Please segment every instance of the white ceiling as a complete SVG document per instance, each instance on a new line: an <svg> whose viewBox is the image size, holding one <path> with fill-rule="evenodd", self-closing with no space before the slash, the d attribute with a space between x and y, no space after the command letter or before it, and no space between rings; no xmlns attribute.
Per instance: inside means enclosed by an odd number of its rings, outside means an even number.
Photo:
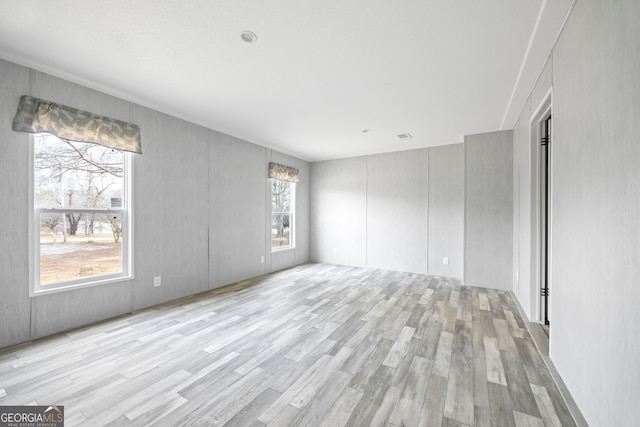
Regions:
<svg viewBox="0 0 640 427"><path fill-rule="evenodd" d="M228 134L313 161L463 142L463 135L492 131L513 126L568 11L570 0L492 0L137 0L90 1L86 0L3 0L0 17L0 57L106 92ZM242 30L251 30L258 35L258 42L249 45L239 38ZM401 140L395 136L408 131L414 138Z"/></svg>

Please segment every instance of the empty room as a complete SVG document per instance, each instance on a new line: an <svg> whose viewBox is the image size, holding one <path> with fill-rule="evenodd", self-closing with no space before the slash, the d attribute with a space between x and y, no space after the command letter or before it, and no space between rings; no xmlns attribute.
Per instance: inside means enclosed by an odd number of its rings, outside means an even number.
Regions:
<svg viewBox="0 0 640 427"><path fill-rule="evenodd" d="M640 6L638 0L340 1L145 1L11 0L2 2L0 26L0 425L99 426L632 426L640 424L640 171Z"/></svg>

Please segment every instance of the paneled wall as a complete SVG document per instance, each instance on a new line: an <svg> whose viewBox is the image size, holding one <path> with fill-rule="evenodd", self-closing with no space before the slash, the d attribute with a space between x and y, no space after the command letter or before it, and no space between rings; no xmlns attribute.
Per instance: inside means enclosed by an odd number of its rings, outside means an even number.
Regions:
<svg viewBox="0 0 640 427"><path fill-rule="evenodd" d="M0 348L90 323L307 261L309 254L309 165L303 161L266 148L257 146L40 72L0 60L0 196L4 202L0 206L3 225L0 230ZM28 188L29 164L28 153L29 135L10 130L20 95L27 94L138 124L142 131L143 155L133 157L134 189L134 280L29 298ZM267 165L271 159L299 168L301 180L297 187L296 211L297 247L271 256L269 234L269 213L270 205ZM162 286L153 288L153 276L162 276Z"/></svg>
<svg viewBox="0 0 640 427"><path fill-rule="evenodd" d="M533 209L531 188L532 184L532 165L529 122L531 112L530 101L528 100L520 117L514 129L514 215L514 268L514 283L513 290L523 308L531 320L533 320L534 300L531 293L532 235L537 229L532 229L532 219Z"/></svg>
<svg viewBox="0 0 640 427"><path fill-rule="evenodd" d="M351 158L311 163L310 218L310 257L312 261L358 266L367 266L367 222L367 200L366 195L367 183L367 157L362 157Z"/></svg>
<svg viewBox="0 0 640 427"><path fill-rule="evenodd" d="M640 76L639 72L640 3L634 0L609 1L597 0L579 0L575 5L543 71L514 129L516 149L514 168L518 191L514 208L518 211L519 229L514 236L514 246L520 250L514 289L523 307L534 317L536 283L533 278L536 225L535 198L535 142L530 139L530 122L546 93L552 88L552 224L550 357L590 426L635 426L640 418L640 368L637 362L640 352L637 338L640 334L640 288L637 284L640 273L640 160Z"/></svg>
<svg viewBox="0 0 640 427"><path fill-rule="evenodd" d="M0 117L2 121L0 127L0 195L2 199L0 206L0 217L2 221L0 228L0 348L29 339L31 335L31 306L28 283L29 277L28 240L28 216L26 212L28 205L28 175L26 171L28 156L28 144L23 135L12 131L11 124L20 96L28 93L30 86L30 74L28 69L0 60Z"/></svg>
<svg viewBox="0 0 640 427"><path fill-rule="evenodd" d="M421 149L369 156L366 158L367 168L366 206L367 244L367 264L378 268L421 273L427 273L427 247L428 237L427 233L428 159L428 149Z"/></svg>
<svg viewBox="0 0 640 427"><path fill-rule="evenodd" d="M428 270L430 274L452 277L462 277L464 264L463 254L464 240L464 144L459 144L429 148L428 181L428 233L429 239L428 262ZM443 258L447 258L448 264L444 264Z"/></svg>
<svg viewBox="0 0 640 427"><path fill-rule="evenodd" d="M513 132L509 130L475 135L465 136L465 283L471 285L497 288L507 290L512 289L512 258L513 174L513 153L512 149Z"/></svg>
<svg viewBox="0 0 640 427"><path fill-rule="evenodd" d="M440 147L311 163L311 260L462 278L465 262L465 248L474 265L470 271L473 284L510 290L512 274L512 164L511 131L472 136L467 143ZM468 208L472 213L466 222L472 233L465 238L465 213ZM468 144L473 146L465 162L465 148ZM501 255L494 258L486 254L495 249ZM489 266L475 267L485 261Z"/></svg>
<svg viewBox="0 0 640 427"><path fill-rule="evenodd" d="M640 133L640 44L640 3L634 0L623 0L616 2L588 0L578 2L553 53L554 114L553 183L553 267L552 314L555 326L551 335L551 354L557 367L573 393L590 425L634 425L640 418L640 366L637 362L640 355L640 313L638 309L640 266Z"/></svg>
<svg viewBox="0 0 640 427"><path fill-rule="evenodd" d="M209 261L211 285L217 287L238 280L267 273L266 263L261 263L260 257L265 255L266 239L270 235L266 225L268 201L264 185L267 169L264 148L212 131L210 148L211 182L216 184L209 187L210 201L209 223L211 227L209 235ZM256 239L257 235L263 239Z"/></svg>
<svg viewBox="0 0 640 427"><path fill-rule="evenodd" d="M207 191L209 186L207 154L209 149L208 130L145 108L134 106L132 121L141 125L144 154L134 157L134 213L134 253L133 310L208 289L208 259L207 255L208 203ZM161 276L163 285L155 289L152 285L154 276ZM63 298L71 299L63 294Z"/></svg>

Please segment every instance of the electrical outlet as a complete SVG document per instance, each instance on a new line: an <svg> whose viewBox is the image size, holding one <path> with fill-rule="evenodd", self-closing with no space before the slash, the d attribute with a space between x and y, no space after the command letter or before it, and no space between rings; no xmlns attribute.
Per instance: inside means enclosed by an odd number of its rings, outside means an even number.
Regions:
<svg viewBox="0 0 640 427"><path fill-rule="evenodd" d="M160 287L161 285L161 276L155 276L154 279L153 286L156 287Z"/></svg>
<svg viewBox="0 0 640 427"><path fill-rule="evenodd" d="M444 265L448 265L449 263L449 258L447 257L443 257L443 263Z"/></svg>
<svg viewBox="0 0 640 427"><path fill-rule="evenodd" d="M265 257L264 255L260 257L260 262L263 263L265 262Z"/></svg>

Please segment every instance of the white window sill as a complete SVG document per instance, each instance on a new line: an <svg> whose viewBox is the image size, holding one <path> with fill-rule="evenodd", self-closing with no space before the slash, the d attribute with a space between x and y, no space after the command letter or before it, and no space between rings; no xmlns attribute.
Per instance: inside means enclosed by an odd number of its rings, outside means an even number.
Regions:
<svg viewBox="0 0 640 427"><path fill-rule="evenodd" d="M93 287L117 283L129 281L133 280L133 275L119 276L114 277L96 278L96 280L90 280L73 283L75 282L70 283L54 284L37 289L30 289L30 297L35 297L57 293L83 289Z"/></svg>
<svg viewBox="0 0 640 427"><path fill-rule="evenodd" d="M284 252L291 250L295 250L295 246L286 246L288 247L276 248L272 248L271 253Z"/></svg>

